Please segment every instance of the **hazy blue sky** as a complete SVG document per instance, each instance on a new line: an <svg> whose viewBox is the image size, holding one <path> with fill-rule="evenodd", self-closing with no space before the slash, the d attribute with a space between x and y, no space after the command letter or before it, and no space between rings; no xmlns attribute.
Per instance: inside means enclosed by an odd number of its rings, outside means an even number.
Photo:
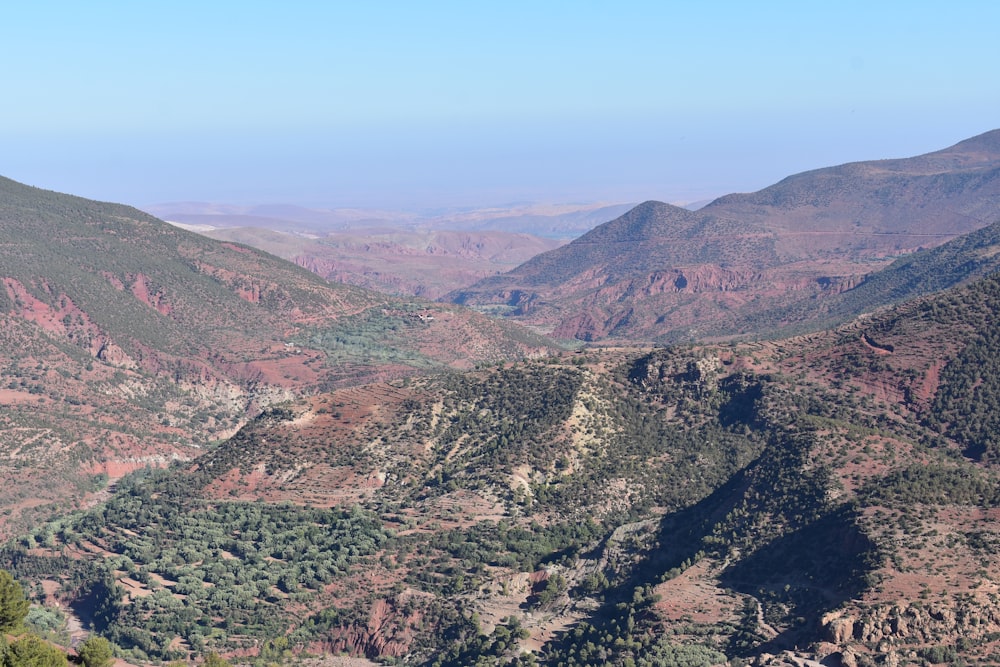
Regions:
<svg viewBox="0 0 1000 667"><path fill-rule="evenodd" d="M527 201L688 201L729 192L755 190L797 171L850 161L920 154L1000 126L1000 2L843 1L831 2L519 2L270 2L238 1L62 2L8 3L0 20L0 174L41 187L139 205L180 200L344 206L429 207Z"/></svg>

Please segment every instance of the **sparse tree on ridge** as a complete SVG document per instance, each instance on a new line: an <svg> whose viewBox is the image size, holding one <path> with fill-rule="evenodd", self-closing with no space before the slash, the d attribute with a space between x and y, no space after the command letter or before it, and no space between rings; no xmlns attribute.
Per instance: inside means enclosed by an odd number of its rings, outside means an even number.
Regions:
<svg viewBox="0 0 1000 667"><path fill-rule="evenodd" d="M114 663L113 648L112 643L103 637L96 635L91 635L80 647L78 653L85 667L109 667Z"/></svg>
<svg viewBox="0 0 1000 667"><path fill-rule="evenodd" d="M22 587L7 570L0 570L0 632L10 632L20 627L29 610L30 602L26 599Z"/></svg>

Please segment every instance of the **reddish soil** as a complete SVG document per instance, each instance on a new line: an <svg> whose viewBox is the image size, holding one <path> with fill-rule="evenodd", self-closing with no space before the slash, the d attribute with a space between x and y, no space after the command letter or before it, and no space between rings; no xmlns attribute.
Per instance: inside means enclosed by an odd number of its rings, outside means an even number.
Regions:
<svg viewBox="0 0 1000 667"><path fill-rule="evenodd" d="M654 607L658 615L666 622L682 622L704 624L714 624L720 622L736 622L742 602L739 595L728 591L720 587L716 578L720 570L719 564L707 559L703 559L677 576L656 586L654 592L662 597Z"/></svg>

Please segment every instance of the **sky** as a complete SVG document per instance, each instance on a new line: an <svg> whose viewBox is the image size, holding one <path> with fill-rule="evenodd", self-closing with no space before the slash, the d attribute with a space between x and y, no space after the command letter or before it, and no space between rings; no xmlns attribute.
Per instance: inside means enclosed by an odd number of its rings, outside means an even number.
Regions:
<svg viewBox="0 0 1000 667"><path fill-rule="evenodd" d="M634 2L548 1L460 2L185 0L129 2L43 0L8 4L0 22L0 175L39 187L138 206L184 201L422 210L528 202L698 201L730 192L754 191L800 171L852 161L918 155L1000 127L1000 1L756 2Z"/></svg>

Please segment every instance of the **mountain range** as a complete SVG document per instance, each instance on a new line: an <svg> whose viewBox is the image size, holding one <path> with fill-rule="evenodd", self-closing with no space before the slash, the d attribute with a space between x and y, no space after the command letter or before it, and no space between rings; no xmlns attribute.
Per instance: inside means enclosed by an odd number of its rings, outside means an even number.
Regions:
<svg viewBox="0 0 1000 667"><path fill-rule="evenodd" d="M500 313L548 331L560 338L665 341L752 332L740 325L747 316L799 302L808 303L854 287L868 275L901 256L986 226L1000 218L1000 131L993 131L961 142L949 148L914 158L854 163L797 174L756 193L725 195L695 212L658 202L647 202L559 248L535 257L507 274L491 277L449 295L453 302Z"/></svg>
<svg viewBox="0 0 1000 667"><path fill-rule="evenodd" d="M831 330L768 343L583 351L475 371L344 388L274 407L195 460L122 480L107 502L36 527L6 553L15 573L74 609L137 662L177 658L211 649L237 655L273 656L275 636L297 650L423 665L820 663L879 665L886 661L944 663L1000 655L1000 612L995 591L1000 577L996 416L1000 280L994 275L941 294L917 299Z"/></svg>
<svg viewBox="0 0 1000 667"><path fill-rule="evenodd" d="M496 320L458 305L391 296L333 282L244 244L201 237L128 207L99 203L0 180L0 400L3 545L0 560L34 601L28 627L65 647L88 632L107 637L128 664L147 665L220 653L243 665L334 663L345 653L355 664L466 665L811 665L992 664L1000 661L1000 321L1000 223L993 223L999 134L993 132L919 158L850 165L794 176L756 194L726 196L695 212L651 201L454 298L511 316ZM564 348L516 322L603 342ZM685 345L646 345L678 337Z"/></svg>
<svg viewBox="0 0 1000 667"><path fill-rule="evenodd" d="M534 256L549 250L627 210L631 205L579 204L551 205L512 204L504 207L458 209L417 212L358 209L314 209L290 206L234 206L208 203L182 202L147 206L148 211L175 224L216 239L244 243L295 262L332 281L356 285L391 294L435 299L480 279L510 270Z"/></svg>
<svg viewBox="0 0 1000 667"><path fill-rule="evenodd" d="M310 208L287 205L240 206L205 202L175 202L146 206L145 211L165 220L205 229L252 228L312 235L377 228L411 231L441 231L525 233L555 239L572 238L628 210L633 205L600 203L554 204L511 203L492 207L472 207L417 211L338 208Z"/></svg>

